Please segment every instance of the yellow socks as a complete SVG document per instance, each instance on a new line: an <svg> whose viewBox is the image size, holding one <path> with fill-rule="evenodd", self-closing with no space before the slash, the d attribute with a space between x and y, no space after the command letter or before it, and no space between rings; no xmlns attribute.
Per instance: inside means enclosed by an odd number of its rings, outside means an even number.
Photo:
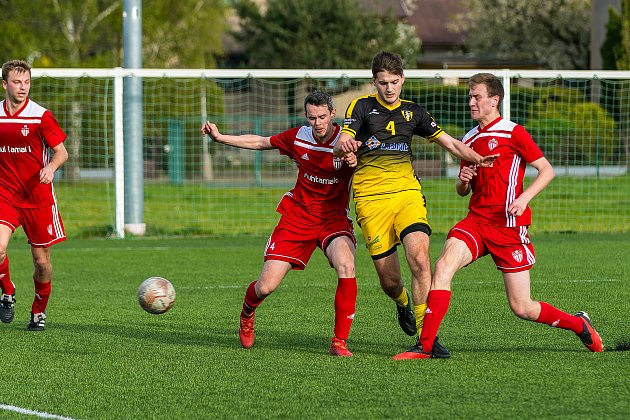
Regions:
<svg viewBox="0 0 630 420"><path fill-rule="evenodd" d="M416 325L418 333L418 335L420 335L423 325L425 314L425 313L427 306L426 304L420 304L418 305L414 305L414 310L416 321Z"/></svg>

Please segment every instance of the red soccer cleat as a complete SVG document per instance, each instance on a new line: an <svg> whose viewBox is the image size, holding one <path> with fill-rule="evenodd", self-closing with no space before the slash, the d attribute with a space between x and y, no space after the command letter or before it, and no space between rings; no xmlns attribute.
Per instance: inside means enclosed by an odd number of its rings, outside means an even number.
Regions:
<svg viewBox="0 0 630 420"><path fill-rule="evenodd" d="M254 314L250 317L244 317L241 313L240 321L239 336L242 347L247 348L253 347L255 341L254 322Z"/></svg>
<svg viewBox="0 0 630 420"><path fill-rule="evenodd" d="M348 350L345 340L343 340L333 337L331 340L330 350L329 351L332 356L350 357L354 355Z"/></svg>
<svg viewBox="0 0 630 420"><path fill-rule="evenodd" d="M583 320L584 327L582 333L577 334L585 346L592 352L603 352L604 349L602 340L600 336L597 332L592 326L589 315L585 312L581 311L575 314L575 315Z"/></svg>

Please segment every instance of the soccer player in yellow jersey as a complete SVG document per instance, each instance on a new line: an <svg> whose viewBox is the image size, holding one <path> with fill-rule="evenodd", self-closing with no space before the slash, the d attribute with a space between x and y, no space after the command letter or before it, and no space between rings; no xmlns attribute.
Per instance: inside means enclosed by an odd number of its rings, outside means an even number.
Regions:
<svg viewBox="0 0 630 420"><path fill-rule="evenodd" d="M357 222L361 228L383 290L396 304L399 323L404 332L411 336L418 335L422 328L427 297L431 283L431 267L429 255L429 238L431 230L427 217L426 202L411 164L412 158L411 145L414 133L436 143L457 157L482 166L489 166L498 155L481 156L470 148L444 132L427 111L421 106L413 102L400 99L404 79L402 58L398 54L382 51L374 56L372 63L373 83L377 90L376 94L360 97L351 102L347 109L341 135L334 149L335 155L348 158L356 156L357 166L353 181L353 192L356 208ZM410 270L413 301L403 284L396 246L402 243ZM450 353L435 340L432 352L433 357L449 357Z"/></svg>

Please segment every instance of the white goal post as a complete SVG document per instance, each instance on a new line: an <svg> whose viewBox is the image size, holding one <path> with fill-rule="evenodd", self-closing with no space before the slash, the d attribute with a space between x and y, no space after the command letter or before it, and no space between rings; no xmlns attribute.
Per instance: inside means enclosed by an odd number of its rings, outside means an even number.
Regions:
<svg viewBox="0 0 630 420"><path fill-rule="evenodd" d="M273 70L257 69L227 70L191 69L183 70L161 69L128 69L119 67L111 69L68 69L34 68L31 75L35 79L59 79L67 81L81 79L107 79L111 85L111 97L106 99L112 106L111 127L105 131L113 136L113 171L115 204L114 209L113 235L121 238L125 236L124 204L125 200L124 146L125 142L123 104L123 82L126 77L141 77L145 84L147 80L164 79L176 81L189 80L207 80L218 81L220 86L231 83L236 80L254 80L267 81L272 84L288 80L318 80L325 86L327 81L336 80L363 81L363 85L369 85L372 73L368 70L323 70L301 69ZM443 86L465 86L466 80L475 73L484 72L493 73L502 79L505 90L505 99L503 103L502 115L509 120L512 116L512 92L516 87L533 85L540 80L585 81L589 84L588 91L591 96L598 95L597 86L600 81L622 82L625 90L630 82L630 71L574 71L552 70L471 69L467 70L405 70L406 81L434 81ZM55 104L55 94L44 100L34 96L33 100L40 102L58 116ZM156 95L145 91L143 101L151 103L156 101L160 94L158 89ZM619 167L622 173L627 173L627 156L612 165ZM336 102L339 117L345 109L344 99ZM630 115L624 115L630 108L629 104L621 104L624 114L620 118L630 119ZM256 108L255 103L262 96L253 96L246 99L252 103L251 108ZM153 117L154 113L164 113L164 107L158 110L146 112ZM256 158L252 158L253 171L259 163ZM567 174L573 161L566 160ZM183 91L181 101L185 102L187 93ZM205 109L198 113L198 118L207 113ZM602 167L608 164L611 159L603 160ZM426 104L427 109L432 113L432 104ZM274 104L266 105L266 110L273 109ZM194 118L194 115L182 115L182 118ZM560 113L556 113L552 117L559 120ZM242 114L254 115L249 109ZM617 154L621 146L614 146ZM299 102L302 97L290 99ZM533 107L538 105L533 103L526 106ZM349 97L354 93L351 86ZM247 123L247 127L258 127ZM573 134L568 132L567 136L572 138ZM542 131L550 129L541 126ZM92 98L94 102L101 98ZM260 181L259 173L256 180ZM243 95L236 97L243 99ZM188 180L184 174L184 181Z"/></svg>

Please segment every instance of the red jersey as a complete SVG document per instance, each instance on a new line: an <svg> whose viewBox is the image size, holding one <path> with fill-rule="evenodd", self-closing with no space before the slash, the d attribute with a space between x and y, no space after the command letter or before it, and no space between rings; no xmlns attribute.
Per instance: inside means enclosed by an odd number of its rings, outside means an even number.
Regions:
<svg viewBox="0 0 630 420"><path fill-rule="evenodd" d="M9 114L4 99L1 103L0 110L0 198L17 207L34 208L56 203L52 184L42 184L39 180L39 172L50 160L48 147L53 148L66 140L66 135L51 112L27 98L23 107L13 115Z"/></svg>
<svg viewBox="0 0 630 420"><path fill-rule="evenodd" d="M523 180L525 173L526 165L544 156L542 152L525 129L517 124L499 117L482 129L478 126L467 133L462 140L467 145L482 156L497 153L501 154L491 167L477 167L477 174L471 181L472 194L469 204L469 216L483 223L499 226L512 227L530 225L532 216L529 205L520 217L508 214L508 207L523 191ZM461 166L469 166L470 162L462 161Z"/></svg>
<svg viewBox="0 0 630 420"><path fill-rule="evenodd" d="M318 218L347 217L348 213L349 194L354 168L349 167L343 160L333 156L333 148L338 140L340 131L340 127L335 123L333 136L328 143L322 143L313 136L312 128L308 126L296 127L270 137L270 143L279 150L281 154L289 156L298 165L298 174L295 186L292 190L286 193L278 206L277 211L284 215L292 215L292 208L297 206L307 213Z"/></svg>

